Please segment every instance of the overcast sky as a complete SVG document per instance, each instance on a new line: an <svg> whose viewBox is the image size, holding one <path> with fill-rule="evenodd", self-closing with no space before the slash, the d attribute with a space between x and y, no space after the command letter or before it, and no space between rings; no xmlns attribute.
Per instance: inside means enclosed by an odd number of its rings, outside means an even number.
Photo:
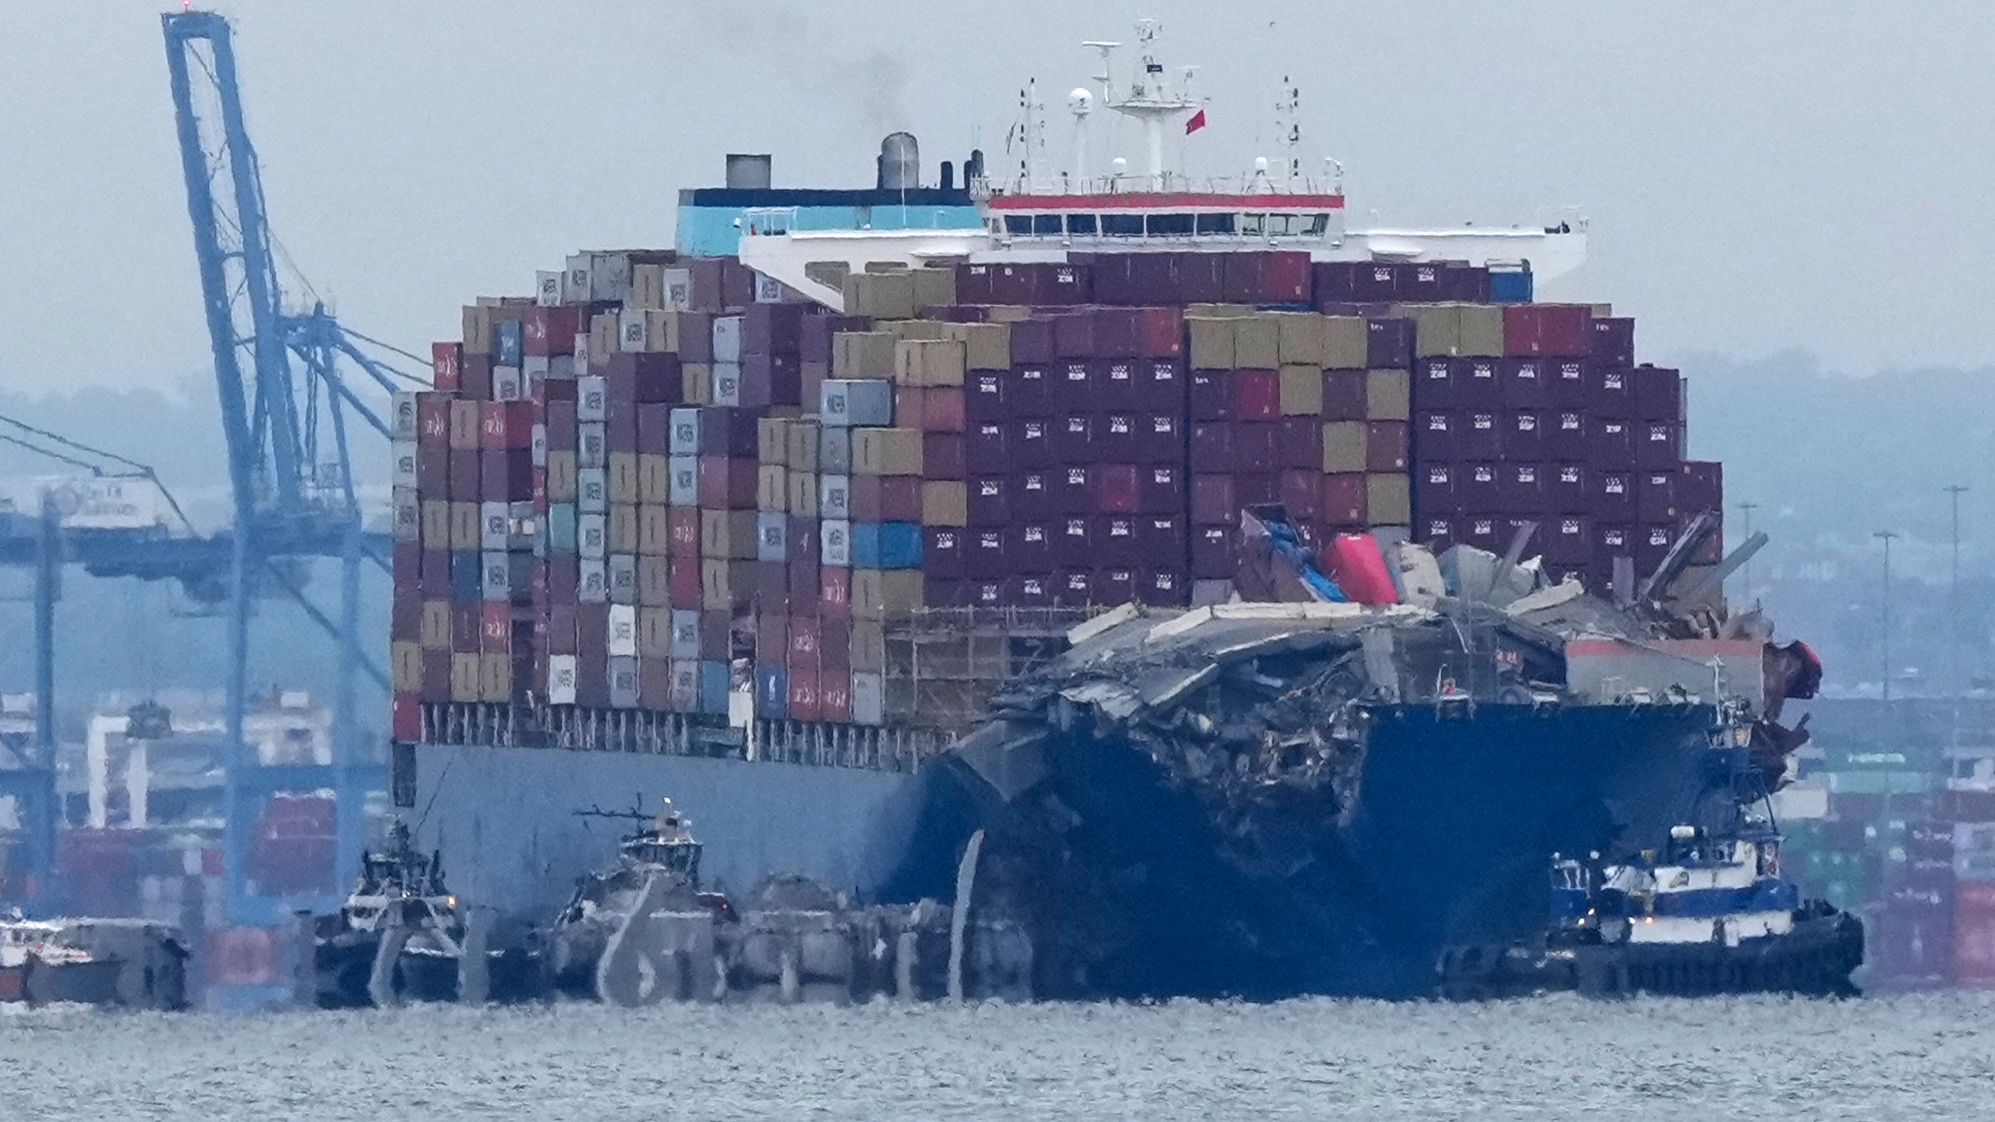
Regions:
<svg viewBox="0 0 1995 1122"><path fill-rule="evenodd" d="M882 132L907 127L922 139L925 178L981 141L996 164L1023 79L1037 76L1061 138L1063 94L1093 69L1083 38L1129 38L1135 16L1159 17L1167 65L1196 64L1212 125L1186 146L1191 171L1228 174L1273 151L1274 105L1283 72L1302 84L1306 158L1343 161L1354 222L1539 221L1570 205L1593 221L1590 263L1546 295L1608 302L1640 316L1644 358L1811 348L1833 369L1986 364L1995 281L1995 86L1987 72L1995 8L1984 2L1518 2L1074 4L1071 0L827 3L235 0L237 49L276 236L349 324L414 349L457 330L457 306L476 293L527 292L534 272L579 247L670 245L676 189L717 183L726 151L771 151L779 186L864 186ZM0 381L14 389L178 383L208 360L155 3L3 0L9 29L0 58Z"/></svg>

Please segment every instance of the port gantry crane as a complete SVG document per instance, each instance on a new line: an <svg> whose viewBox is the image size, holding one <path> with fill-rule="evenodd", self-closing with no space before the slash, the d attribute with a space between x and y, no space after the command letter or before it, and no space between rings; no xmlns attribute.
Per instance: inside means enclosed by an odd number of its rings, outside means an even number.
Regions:
<svg viewBox="0 0 1995 1122"><path fill-rule="evenodd" d="M286 311L256 156L246 131L229 22L217 13L190 10L161 15L183 171L227 448L234 516L228 556L226 731L229 758L225 855L228 909L232 923L274 926L296 909L331 910L339 898L282 900L249 894L244 871L251 828L269 795L331 788L337 797L337 866L341 874L361 861L365 792L385 786L386 768L364 763L354 690L362 673L387 690L388 679L359 632L360 572L366 562L391 570L390 535L366 530L351 471L353 443L391 436L391 425L366 398L428 384L362 348L364 344L427 368L424 360L343 327L316 297L305 311ZM339 644L334 699L335 740L332 765L256 766L243 742L252 589L263 582L283 589ZM323 613L306 596L284 562L313 556L339 558L341 575L338 614Z"/></svg>

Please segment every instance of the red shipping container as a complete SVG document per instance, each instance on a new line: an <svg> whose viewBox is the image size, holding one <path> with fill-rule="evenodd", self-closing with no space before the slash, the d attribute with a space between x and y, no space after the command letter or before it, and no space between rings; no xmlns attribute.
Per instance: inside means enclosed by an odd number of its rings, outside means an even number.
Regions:
<svg viewBox="0 0 1995 1122"><path fill-rule="evenodd" d="M1590 354L1594 345L1591 308L1586 305L1558 304L1535 305L1539 311L1539 354L1557 357L1584 357Z"/></svg>
<svg viewBox="0 0 1995 1122"><path fill-rule="evenodd" d="M701 565L697 557L671 557L668 569L668 595L671 607L683 609L697 609L702 606Z"/></svg>
<svg viewBox="0 0 1995 1122"><path fill-rule="evenodd" d="M926 429L926 390L918 386L901 385L894 388L893 418L897 427L919 429Z"/></svg>
<svg viewBox="0 0 1995 1122"><path fill-rule="evenodd" d="M1132 513L1139 509L1140 502L1138 466L1131 464L1103 464L1097 469L1098 510L1111 513Z"/></svg>
<svg viewBox="0 0 1995 1122"><path fill-rule="evenodd" d="M523 354L537 356L567 355L573 352L575 337L585 328L581 317L585 309L576 305L558 305L554 306L536 306L528 309L522 320Z"/></svg>
<svg viewBox="0 0 1995 1122"><path fill-rule="evenodd" d="M788 618L786 632L786 654L782 657L793 673L800 667L814 669L819 665L819 644L822 634L822 629L816 615L796 615Z"/></svg>
<svg viewBox="0 0 1995 1122"><path fill-rule="evenodd" d="M1234 424L1232 443L1233 469L1236 473L1270 473L1281 467L1280 432L1279 423L1241 421ZM1315 441L1315 455L1312 461L1319 466L1322 458L1320 434Z"/></svg>
<svg viewBox="0 0 1995 1122"><path fill-rule="evenodd" d="M513 628L510 604L498 602L486 602L480 608L480 649L487 653L508 653L512 650Z"/></svg>
<svg viewBox="0 0 1995 1122"><path fill-rule="evenodd" d="M1542 318L1539 305L1527 304L1512 304L1504 306L1504 337L1505 353L1510 356L1532 356L1544 354Z"/></svg>
<svg viewBox="0 0 1995 1122"><path fill-rule="evenodd" d="M1241 369L1232 372L1232 417L1244 421L1274 421L1280 419L1280 377L1278 371Z"/></svg>
<svg viewBox="0 0 1995 1122"><path fill-rule="evenodd" d="M759 461L749 456L702 455L698 460L698 495L702 509L752 510L756 508Z"/></svg>
<svg viewBox="0 0 1995 1122"><path fill-rule="evenodd" d="M421 739L421 700L419 695L411 693L396 693L392 699L391 712L391 737L400 742L413 742Z"/></svg>
<svg viewBox="0 0 1995 1122"><path fill-rule="evenodd" d="M787 671L788 718L792 720L803 721L817 721L821 719L822 710L818 689L819 671L814 667L802 667L790 665Z"/></svg>
<svg viewBox="0 0 1995 1122"><path fill-rule="evenodd" d="M1373 605L1384 605L1398 603L1398 594L1377 542L1370 534L1344 534L1333 538L1323 549L1325 566L1349 599L1357 603Z"/></svg>
<svg viewBox="0 0 1995 1122"><path fill-rule="evenodd" d="M1367 483L1364 474L1350 473L1323 476L1322 500L1318 508L1318 520L1323 525L1353 527L1367 525Z"/></svg>
<svg viewBox="0 0 1995 1122"><path fill-rule="evenodd" d="M851 569L838 567L826 567L821 570L820 608L824 613L843 616L849 614L851 609Z"/></svg>
<svg viewBox="0 0 1995 1122"><path fill-rule="evenodd" d="M1279 501L1294 521L1312 523L1317 520L1323 477L1320 471L1294 470L1285 470L1278 475Z"/></svg>
<svg viewBox="0 0 1995 1122"><path fill-rule="evenodd" d="M1995 882L1961 881L1955 885L1953 943L1953 979L1956 985L1974 987L1995 987Z"/></svg>
<svg viewBox="0 0 1995 1122"><path fill-rule="evenodd" d="M844 723L851 721L850 671L840 674L832 674L828 670L820 674L818 685L819 707L818 719L825 722Z"/></svg>
<svg viewBox="0 0 1995 1122"><path fill-rule="evenodd" d="M1182 309L1177 307L1146 307L1135 310L1135 354L1139 357L1158 359L1176 357L1183 353L1185 335Z"/></svg>
<svg viewBox="0 0 1995 1122"><path fill-rule="evenodd" d="M926 390L923 423L919 426L929 432L945 432L960 433L966 428L965 391L960 387L933 387ZM905 423L897 421L900 427L912 427Z"/></svg>
<svg viewBox="0 0 1995 1122"><path fill-rule="evenodd" d="M1343 369L1326 369L1323 376L1324 394L1322 420L1366 420L1369 414L1367 375L1365 370ZM1415 382L1415 391L1419 390L1420 384Z"/></svg>
<svg viewBox="0 0 1995 1122"><path fill-rule="evenodd" d="M455 393L460 390L463 354L461 342L434 342L432 346L432 380L434 389L446 393Z"/></svg>
<svg viewBox="0 0 1995 1122"><path fill-rule="evenodd" d="M1217 303L1227 300L1225 272L1227 256L1222 254L1186 252L1175 255L1175 268L1179 290L1178 299L1184 303Z"/></svg>

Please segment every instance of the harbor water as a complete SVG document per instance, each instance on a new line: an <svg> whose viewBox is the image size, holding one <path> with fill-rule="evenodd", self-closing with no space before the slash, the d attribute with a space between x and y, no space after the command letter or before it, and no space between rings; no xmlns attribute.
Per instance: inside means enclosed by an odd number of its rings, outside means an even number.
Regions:
<svg viewBox="0 0 1995 1122"><path fill-rule="evenodd" d="M579 1004L499 1009L427 1007L345 1014L181 1015L42 1010L0 1016L0 1080L13 1118L296 1118L1099 1119L1539 1118L1978 1119L1995 1116L1995 993L1958 991L1834 1002L1775 998L1598 1002L1568 996L1468 1005L1307 1000L1264 1005L1228 1003L743 1007L671 1007L638 1012Z"/></svg>

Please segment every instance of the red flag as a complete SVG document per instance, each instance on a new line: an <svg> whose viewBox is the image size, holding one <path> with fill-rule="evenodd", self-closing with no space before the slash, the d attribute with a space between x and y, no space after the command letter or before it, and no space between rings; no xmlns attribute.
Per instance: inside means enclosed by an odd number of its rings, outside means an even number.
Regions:
<svg viewBox="0 0 1995 1122"><path fill-rule="evenodd" d="M1186 123L1184 132L1188 135L1206 126L1207 120L1205 111L1200 108Z"/></svg>

